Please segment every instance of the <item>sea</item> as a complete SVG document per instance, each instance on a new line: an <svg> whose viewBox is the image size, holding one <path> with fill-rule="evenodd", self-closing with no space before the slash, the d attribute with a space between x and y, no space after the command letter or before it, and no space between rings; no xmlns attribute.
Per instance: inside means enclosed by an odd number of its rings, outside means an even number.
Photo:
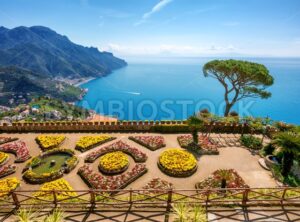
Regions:
<svg viewBox="0 0 300 222"><path fill-rule="evenodd" d="M80 85L80 87L89 90L82 100L77 102L77 105L83 107L94 110L99 114L116 117L121 120L182 120L187 118L202 109L208 109L212 112L218 115L223 115L224 109L224 88L216 79L205 77L202 70L204 64L209 61L222 58L183 58L131 58L127 60L128 66L114 71L108 75ZM242 116L267 117L277 121L283 121L291 123L300 124L300 58L240 58L240 59L264 64L269 70L274 79L274 84L266 89L273 94L269 99L249 98L242 100L231 109L237 112Z"/></svg>

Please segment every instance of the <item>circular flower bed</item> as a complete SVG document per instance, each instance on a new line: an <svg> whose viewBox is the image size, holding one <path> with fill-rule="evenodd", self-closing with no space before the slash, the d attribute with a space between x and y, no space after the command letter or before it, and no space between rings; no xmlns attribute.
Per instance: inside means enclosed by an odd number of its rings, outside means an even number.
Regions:
<svg viewBox="0 0 300 222"><path fill-rule="evenodd" d="M158 165L161 171L165 173L170 176L177 177L186 177L190 176L196 172L197 168L197 162L194 156L188 152L180 149L168 149L161 154L159 158Z"/></svg>
<svg viewBox="0 0 300 222"><path fill-rule="evenodd" d="M102 173L107 174L116 174L124 172L128 167L129 166L129 162L128 158L124 153L120 151L118 151L114 152L108 153L100 157L99 165L99 169Z"/></svg>
<svg viewBox="0 0 300 222"><path fill-rule="evenodd" d="M29 182L29 183L38 184L51 181L58 179L62 177L64 173L69 173L78 163L78 158L74 154L74 150L64 149L53 149L44 153L39 156L32 158L23 171L24 172L23 176L25 180Z"/></svg>

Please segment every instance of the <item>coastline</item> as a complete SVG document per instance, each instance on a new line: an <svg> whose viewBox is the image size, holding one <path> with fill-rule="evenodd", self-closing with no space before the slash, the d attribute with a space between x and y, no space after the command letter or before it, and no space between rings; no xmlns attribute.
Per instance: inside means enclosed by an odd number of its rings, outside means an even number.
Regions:
<svg viewBox="0 0 300 222"><path fill-rule="evenodd" d="M89 122L96 122L100 121L111 122L117 122L118 120L117 118L103 115L99 114L96 114L96 112L93 116L88 119Z"/></svg>
<svg viewBox="0 0 300 222"><path fill-rule="evenodd" d="M91 78L86 78L82 80L72 84L76 87L80 87L80 85L82 85L91 81L95 79L98 79L94 77L89 77Z"/></svg>
<svg viewBox="0 0 300 222"><path fill-rule="evenodd" d="M118 120L118 119L113 117L97 114L95 113L93 116L87 119L88 122L107 121L105 122L117 122ZM75 83L73 81L72 85L76 87L80 87L82 85L91 81L98 78L93 77L89 77L91 78L84 78L79 81Z"/></svg>

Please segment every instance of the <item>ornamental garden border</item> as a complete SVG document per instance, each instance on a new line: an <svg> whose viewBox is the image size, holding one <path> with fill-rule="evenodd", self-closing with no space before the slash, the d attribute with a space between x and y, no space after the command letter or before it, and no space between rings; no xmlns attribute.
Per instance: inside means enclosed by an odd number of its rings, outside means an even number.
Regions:
<svg viewBox="0 0 300 222"><path fill-rule="evenodd" d="M118 141L108 146L98 148L98 149L90 153L86 156L85 161L87 163L92 163L98 158L101 156L111 152L117 151L121 151L129 155L133 158L136 163L141 163L146 162L147 158L147 155L138 149L129 145L121 140Z"/></svg>
<svg viewBox="0 0 300 222"><path fill-rule="evenodd" d="M0 146L0 151L4 152L5 153L10 153L15 155L16 156L15 163L21 163L26 161L31 158L30 153L29 155L29 150L25 142L20 140L18 140L13 142L4 144Z"/></svg>
<svg viewBox="0 0 300 222"><path fill-rule="evenodd" d="M118 192L142 176L147 173L148 170L144 164L139 163L135 165L133 169L127 172L123 175L119 175L111 177L102 176L100 173L94 171L87 165L85 165L79 168L77 173L88 186L93 189L97 190L101 190L105 191L109 190L108 194L110 195L110 194Z"/></svg>
<svg viewBox="0 0 300 222"><path fill-rule="evenodd" d="M2 178L12 174L15 173L17 168L16 165L1 165L0 168L0 178Z"/></svg>
<svg viewBox="0 0 300 222"><path fill-rule="evenodd" d="M18 138L14 137L0 137L0 145L11 142L18 140Z"/></svg>
<svg viewBox="0 0 300 222"><path fill-rule="evenodd" d="M166 147L166 145L163 137L161 136L129 136L128 139L134 141L134 142L147 148L152 151L155 151L161 148ZM153 147L150 145L136 138L137 137L150 137L154 138L157 137L161 137L161 138L163 142L163 143L157 146L158 147Z"/></svg>
<svg viewBox="0 0 300 222"><path fill-rule="evenodd" d="M187 172L177 173L176 174L162 166L159 162L158 160L157 164L158 168L164 173L169 176L179 178L185 178L191 176L197 171L198 167L197 165L191 170Z"/></svg>

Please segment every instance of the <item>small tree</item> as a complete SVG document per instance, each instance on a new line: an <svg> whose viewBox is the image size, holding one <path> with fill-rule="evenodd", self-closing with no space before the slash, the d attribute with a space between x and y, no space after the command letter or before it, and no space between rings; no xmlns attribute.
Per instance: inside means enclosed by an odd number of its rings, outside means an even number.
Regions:
<svg viewBox="0 0 300 222"><path fill-rule="evenodd" d="M226 105L225 109L224 116L228 116L229 112L236 102L245 98L261 98L265 99L271 96L270 92L265 91L265 89L273 84L273 77L269 73L268 69L263 65L246 61L234 60L214 60L205 64L203 68L203 72L205 77L211 77L217 79L221 83L225 90L224 98Z"/></svg>
<svg viewBox="0 0 300 222"><path fill-rule="evenodd" d="M293 163L295 156L299 155L300 151L300 137L298 133L290 132L281 132L276 135L274 141L273 139L273 143L281 147L283 153L282 166L281 173L283 176L287 176L290 172L293 165Z"/></svg>
<svg viewBox="0 0 300 222"><path fill-rule="evenodd" d="M188 119L188 125L190 126L192 134L193 140L193 142L195 145L198 144L198 132L199 128L201 128L203 124L203 120L194 115L192 116Z"/></svg>

